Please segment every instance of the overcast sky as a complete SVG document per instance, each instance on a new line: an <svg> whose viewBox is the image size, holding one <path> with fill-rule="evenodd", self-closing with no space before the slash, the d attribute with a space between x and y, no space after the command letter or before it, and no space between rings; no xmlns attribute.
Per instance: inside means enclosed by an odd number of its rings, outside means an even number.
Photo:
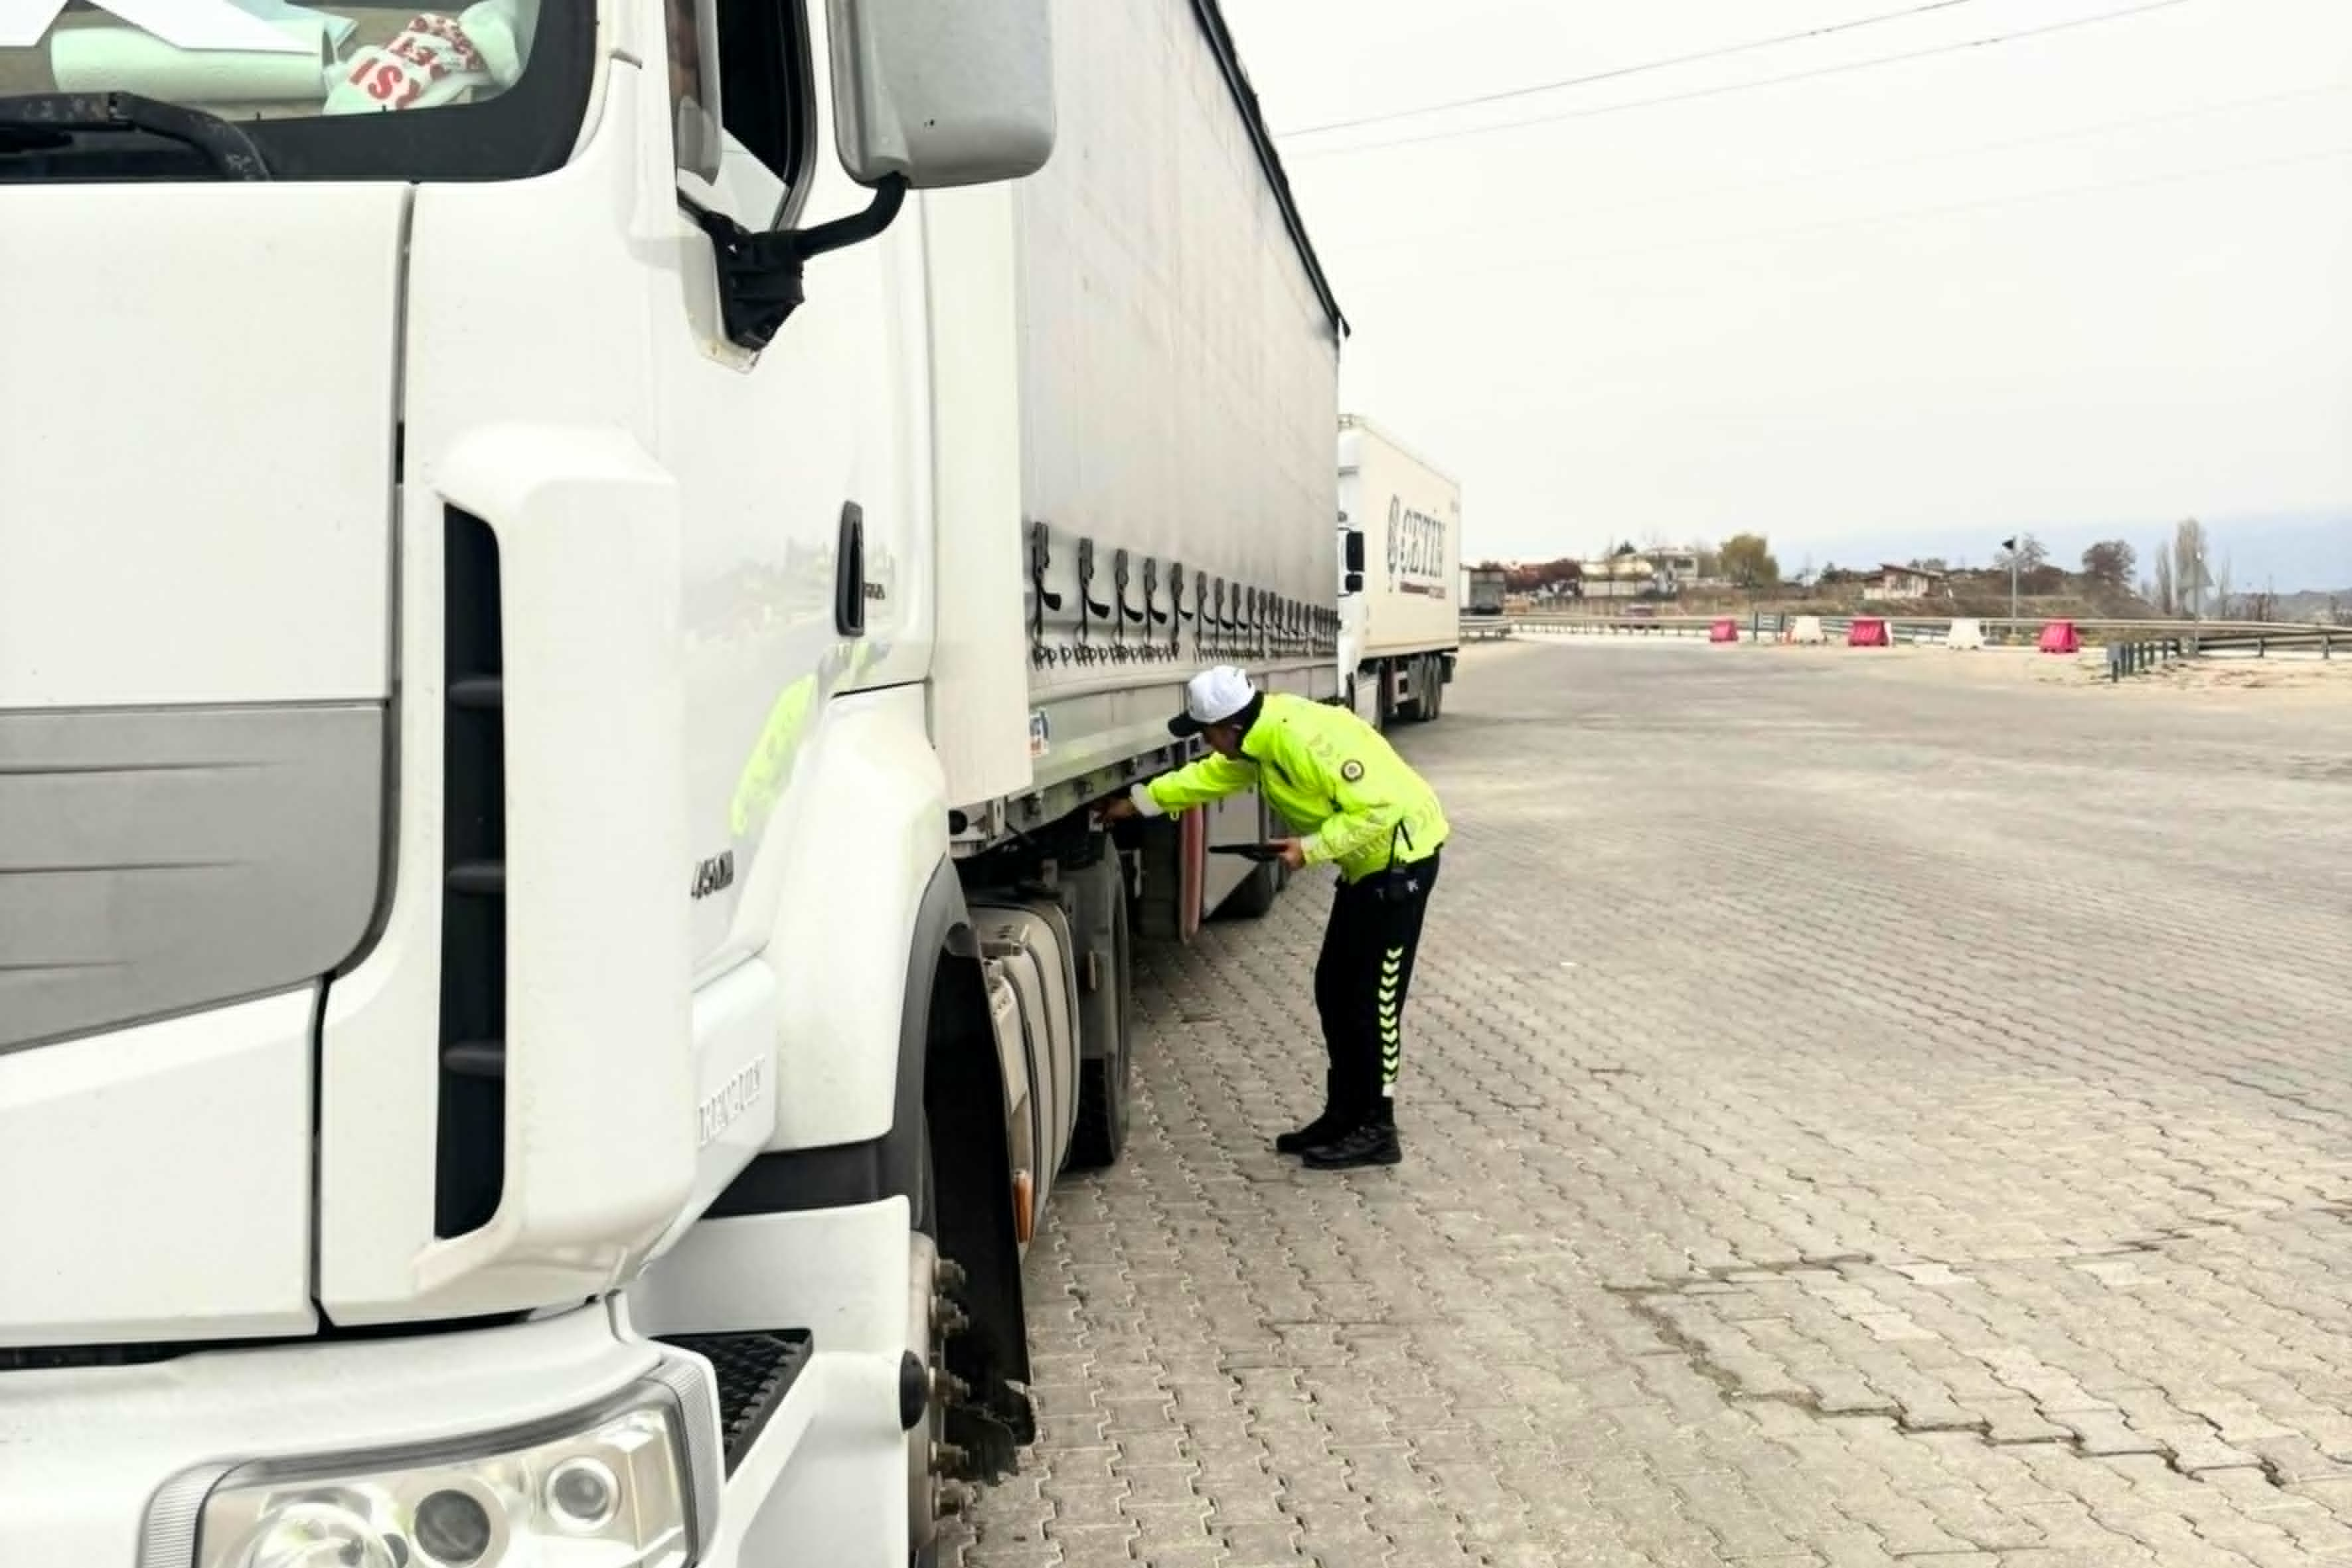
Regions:
<svg viewBox="0 0 2352 1568"><path fill-rule="evenodd" d="M1784 567L1928 553L1983 563L2006 532L2032 528L2066 555L2111 532L2148 549L2177 516L2200 515L2245 586L2352 587L2352 0L2169 0L2139 15L1773 86L1739 85L2146 6L2150 0L1961 0L1821 37L1472 107L1308 134L1299 130L1614 69L1923 6L1918 0L1225 0L1225 7L1354 334L1343 356L1343 405L1383 424L1462 480L1471 556L1592 552L1619 536L1643 542L1768 531Z"/></svg>

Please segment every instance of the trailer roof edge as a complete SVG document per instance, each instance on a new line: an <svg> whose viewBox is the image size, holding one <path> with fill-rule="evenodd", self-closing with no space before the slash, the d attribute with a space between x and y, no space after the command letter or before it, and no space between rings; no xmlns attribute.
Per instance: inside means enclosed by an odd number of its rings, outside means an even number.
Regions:
<svg viewBox="0 0 2352 1568"><path fill-rule="evenodd" d="M1218 0L1192 0L1192 10L1212 48L1271 186L1302 265L1336 334L1343 340L1351 331L1314 247L1256 95L1249 82Z"/></svg>

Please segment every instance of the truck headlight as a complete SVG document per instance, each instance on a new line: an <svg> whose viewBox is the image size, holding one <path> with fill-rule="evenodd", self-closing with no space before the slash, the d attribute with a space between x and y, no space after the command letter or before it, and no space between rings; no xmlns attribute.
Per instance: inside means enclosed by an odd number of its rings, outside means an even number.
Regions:
<svg viewBox="0 0 2352 1568"><path fill-rule="evenodd" d="M607 1405L530 1429L442 1446L309 1460L268 1460L182 1479L181 1497L194 1502L192 1568L686 1568L695 1561L710 1491L698 1489L692 1455L708 1445L694 1442L674 1379L639 1384Z"/></svg>

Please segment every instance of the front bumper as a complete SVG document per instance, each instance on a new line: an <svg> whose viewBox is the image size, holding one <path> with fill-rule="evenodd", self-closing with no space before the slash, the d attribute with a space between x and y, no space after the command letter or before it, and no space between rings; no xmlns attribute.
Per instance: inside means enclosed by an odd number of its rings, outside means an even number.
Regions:
<svg viewBox="0 0 2352 1568"><path fill-rule="evenodd" d="M168 1528L142 1547L152 1500L188 1472L257 1459L356 1452L459 1440L563 1416L667 1369L707 1382L704 1363L618 1331L612 1311L600 1304L537 1322L376 1340L268 1344L196 1353L145 1365L0 1372L0 1563L23 1568L180 1568L185 1560ZM716 1429L692 1447L715 1468Z"/></svg>
<svg viewBox="0 0 2352 1568"><path fill-rule="evenodd" d="M257 1342L143 1365L0 1372L0 1568L185 1568L186 1553L161 1554L142 1535L176 1479L258 1459L350 1454L477 1438L577 1413L666 1370L712 1384L706 1442L690 1442L705 1548L697 1568L806 1562L839 1568L900 1568L907 1560L908 1436L898 1425L900 1350L877 1304L904 1289L906 1213L898 1202L728 1222L758 1230L766 1245L738 1284L761 1299L732 1301L691 1246L682 1249L680 1280L738 1315L823 1324L797 1374L752 1433L722 1435L716 1380L690 1334L675 1345L644 1336L625 1297L534 1322L363 1340ZM765 1267L779 1256L821 1262L797 1268ZM717 1473L731 1437L734 1464Z"/></svg>

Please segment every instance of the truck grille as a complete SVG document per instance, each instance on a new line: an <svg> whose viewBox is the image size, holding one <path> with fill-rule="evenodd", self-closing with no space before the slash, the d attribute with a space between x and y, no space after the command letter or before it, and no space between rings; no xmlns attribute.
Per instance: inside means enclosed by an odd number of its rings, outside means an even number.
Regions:
<svg viewBox="0 0 2352 1568"><path fill-rule="evenodd" d="M445 598L444 835L436 1232L444 1238L474 1231L492 1218L501 1195L504 1161L506 946L502 647L499 566L496 536L481 520L453 510L445 514Z"/></svg>

